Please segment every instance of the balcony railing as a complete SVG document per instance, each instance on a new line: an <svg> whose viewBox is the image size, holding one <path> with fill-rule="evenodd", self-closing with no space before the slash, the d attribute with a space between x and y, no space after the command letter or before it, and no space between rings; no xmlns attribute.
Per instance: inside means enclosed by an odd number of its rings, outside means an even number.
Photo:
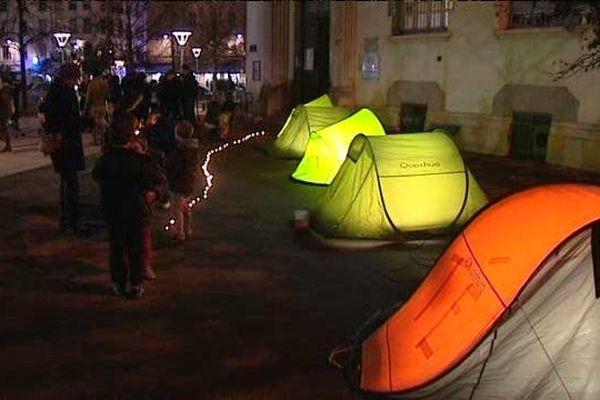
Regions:
<svg viewBox="0 0 600 400"><path fill-rule="evenodd" d="M569 1L511 1L510 6L510 13L509 24L510 28L525 28L548 27L558 27L568 25L578 25L581 21L581 16L575 12L574 6L577 2Z"/></svg>

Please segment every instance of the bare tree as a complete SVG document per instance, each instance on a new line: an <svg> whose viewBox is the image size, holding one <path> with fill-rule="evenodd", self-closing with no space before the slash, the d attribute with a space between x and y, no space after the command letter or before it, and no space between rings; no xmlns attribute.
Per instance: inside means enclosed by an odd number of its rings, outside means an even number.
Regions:
<svg viewBox="0 0 600 400"><path fill-rule="evenodd" d="M26 76L26 65L25 63L28 47L33 44L45 38L48 33L39 23L39 19L36 15L32 13L29 7L31 3L24 0L17 0L17 12L12 19L9 15L5 20L0 23L0 36L3 40L7 38L16 38L20 60L20 90L22 101L23 109L27 108L28 102Z"/></svg>
<svg viewBox="0 0 600 400"><path fill-rule="evenodd" d="M196 2L197 27L201 33L199 43L203 50L203 58L207 59L214 73L216 73L219 66L223 64L234 63L241 63L245 54L245 48L244 44L245 34L245 5L243 2L227 1L204 1L202 2Z"/></svg>
<svg viewBox="0 0 600 400"><path fill-rule="evenodd" d="M97 44L99 48L104 49L113 53L115 57L123 58L129 68L134 68L140 63L144 61L144 57L146 50L148 37L147 33L151 28L152 22L148 16L148 12L149 0L107 0L102 5L101 11L97 16L96 24L102 32L106 34L106 38Z"/></svg>
<svg viewBox="0 0 600 400"><path fill-rule="evenodd" d="M200 1L196 2L180 1L154 1L150 1L151 15L158 18L152 22L151 37L158 37L170 33L176 29L190 29L193 33L185 48L178 51L185 50L184 58L192 62L192 55L190 49L194 47L201 47L202 51L199 61L204 66L208 65L214 73L222 65L229 63L236 63L243 66L243 58L245 54L244 42L245 34L245 13L246 3L238 1ZM171 58L174 58L177 47L171 37Z"/></svg>
<svg viewBox="0 0 600 400"><path fill-rule="evenodd" d="M583 42L581 48L582 54L572 61L562 61L559 69L555 76L555 80L568 78L576 74L593 70L600 68L600 3L596 0L589 0L585 1L574 1L568 4L568 8L563 12L580 17L580 26L584 27Z"/></svg>

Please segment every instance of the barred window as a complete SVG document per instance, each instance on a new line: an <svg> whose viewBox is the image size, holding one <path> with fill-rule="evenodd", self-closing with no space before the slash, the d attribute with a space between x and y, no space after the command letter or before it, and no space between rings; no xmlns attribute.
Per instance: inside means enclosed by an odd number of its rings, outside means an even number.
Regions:
<svg viewBox="0 0 600 400"><path fill-rule="evenodd" d="M12 59L10 49L11 48L7 45L3 45L2 48L2 59L7 61Z"/></svg>
<svg viewBox="0 0 600 400"><path fill-rule="evenodd" d="M392 18L392 35L399 35L430 32L442 32L447 30L448 26L449 12L452 8L453 4L453 0L390 0L389 5Z"/></svg>
<svg viewBox="0 0 600 400"><path fill-rule="evenodd" d="M576 24L580 23L581 17L576 11L578 6L577 2L569 1L555 1L544 0L540 1L510 1L510 28L516 28L543 27L562 26L568 24Z"/></svg>

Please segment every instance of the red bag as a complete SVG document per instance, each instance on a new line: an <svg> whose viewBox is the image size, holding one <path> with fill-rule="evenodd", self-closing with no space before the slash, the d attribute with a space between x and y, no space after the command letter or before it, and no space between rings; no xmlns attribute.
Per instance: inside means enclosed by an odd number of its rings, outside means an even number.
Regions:
<svg viewBox="0 0 600 400"><path fill-rule="evenodd" d="M62 144L62 136L59 134L43 134L42 137L40 149L44 155L51 155L56 153L61 150Z"/></svg>

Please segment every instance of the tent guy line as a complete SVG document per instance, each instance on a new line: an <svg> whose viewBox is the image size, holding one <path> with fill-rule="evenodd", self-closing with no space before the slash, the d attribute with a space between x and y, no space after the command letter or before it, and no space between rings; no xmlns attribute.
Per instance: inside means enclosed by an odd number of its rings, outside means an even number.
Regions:
<svg viewBox="0 0 600 400"><path fill-rule="evenodd" d="M206 153L204 161L201 168L205 178L206 183L204 187L202 196L196 196L186 205L191 209L202 201L208 199L208 194L213 185L214 175L209 171L208 166L213 155L235 146L242 144L251 139L265 135L265 130L259 131L246 135L241 138L225 143L223 145L213 148ZM162 229L168 231L174 227L176 223L175 219L172 215Z"/></svg>

